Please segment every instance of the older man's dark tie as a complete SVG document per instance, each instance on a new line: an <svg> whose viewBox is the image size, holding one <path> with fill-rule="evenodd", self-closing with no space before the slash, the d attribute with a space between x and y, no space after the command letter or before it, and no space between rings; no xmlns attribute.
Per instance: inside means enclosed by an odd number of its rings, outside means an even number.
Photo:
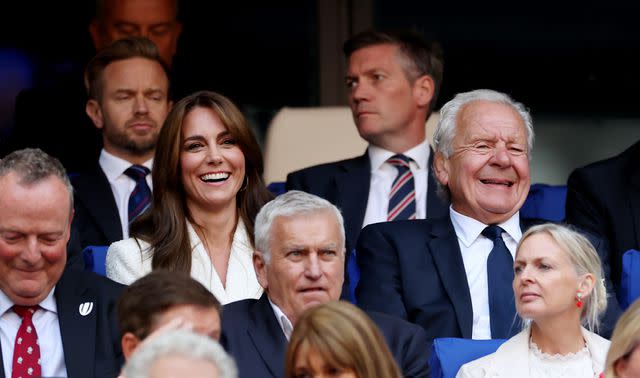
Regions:
<svg viewBox="0 0 640 378"><path fill-rule="evenodd" d="M128 223L129 225L145 211L150 206L151 200L151 191L146 181L146 177L150 172L149 168L139 165L132 165L123 172L137 183L129 198L128 207Z"/></svg>
<svg viewBox="0 0 640 378"><path fill-rule="evenodd" d="M512 284L514 276L513 265L513 259L502 238L503 229L496 225L490 225L482 231L482 235L493 241L493 247L487 259L488 292L490 316L491 338L508 338L515 333L515 305Z"/></svg>
<svg viewBox="0 0 640 378"><path fill-rule="evenodd" d="M389 197L387 221L414 219L416 218L416 212L415 189L414 178L409 165L411 159L405 155L397 154L386 160L388 163L396 167L398 173L392 184L391 191Z"/></svg>

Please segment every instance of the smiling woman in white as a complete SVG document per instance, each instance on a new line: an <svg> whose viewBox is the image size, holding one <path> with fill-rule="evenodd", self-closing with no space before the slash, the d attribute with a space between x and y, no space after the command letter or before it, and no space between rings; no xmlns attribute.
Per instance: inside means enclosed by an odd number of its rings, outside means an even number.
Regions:
<svg viewBox="0 0 640 378"><path fill-rule="evenodd" d="M481 377L562 377L571 378L598 377L602 372L610 342L591 331L597 328L598 317L605 309L607 304L606 293L602 278L602 267L597 253L589 241L577 232L556 224L543 224L529 229L522 237L517 249L514 265L515 276L513 283L517 312L528 324L523 331L502 344L495 353L463 365L456 378Z"/></svg>
<svg viewBox="0 0 640 378"><path fill-rule="evenodd" d="M212 292L222 304L249 298L259 298L263 290L257 280L252 261L253 249L253 221L261 206L272 198L262 181L263 163L260 148L245 119L234 104L220 94L204 91L186 97L175 104L168 116L158 138L152 174L153 182L153 205L130 225L130 238L112 244L108 251L106 264L107 276L120 283L129 284L155 269L188 272Z"/></svg>

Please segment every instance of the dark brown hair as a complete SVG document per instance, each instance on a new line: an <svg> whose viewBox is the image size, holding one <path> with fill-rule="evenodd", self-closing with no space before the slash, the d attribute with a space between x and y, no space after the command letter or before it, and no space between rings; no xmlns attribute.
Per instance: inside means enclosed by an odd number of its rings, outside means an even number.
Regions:
<svg viewBox="0 0 640 378"><path fill-rule="evenodd" d="M160 315L174 306L185 305L191 305L208 308L214 308L220 313L221 305L214 295L200 283L185 273L158 270L147 274L134 282L124 290L117 304L118 319L121 335L130 332L142 340L149 334L156 320Z"/></svg>
<svg viewBox="0 0 640 378"><path fill-rule="evenodd" d="M161 58L157 47L152 41L144 37L127 37L115 41L98 52L89 62L85 68L84 75L84 80L85 88L90 99L101 101L102 92L104 87L103 77L103 73L107 66L114 62L138 57L148 59L156 62L162 66L166 76L169 77L168 68Z"/></svg>
<svg viewBox="0 0 640 378"><path fill-rule="evenodd" d="M434 92L428 115L430 114L436 103L443 77L443 53L441 47L437 42L429 40L419 33L411 30L391 31L386 32L371 30L367 30L353 36L343 44L343 50L344 54L347 59L356 51L367 47L386 44L398 46L405 75L411 84L418 78L425 75L430 76L434 82Z"/></svg>
<svg viewBox="0 0 640 378"><path fill-rule="evenodd" d="M192 251L188 233L187 220L197 227L186 205L186 195L181 178L180 157L182 141L182 127L184 118L195 108L204 108L213 110L239 145L245 159L245 173L247 177L246 188L236 194L239 213L246 228L249 239L253 245L254 220L261 207L273 198L263 182L263 159L260 147L245 118L236 106L227 98L214 92L200 91L183 98L175 104L166 119L158 138L152 173L153 183L153 203L151 208L131 225L130 235L150 243L153 250L152 269L165 269L190 273L191 269Z"/></svg>

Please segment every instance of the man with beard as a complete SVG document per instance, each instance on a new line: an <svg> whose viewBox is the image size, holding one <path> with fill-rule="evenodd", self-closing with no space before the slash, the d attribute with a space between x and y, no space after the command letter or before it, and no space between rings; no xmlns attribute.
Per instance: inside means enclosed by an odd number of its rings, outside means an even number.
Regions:
<svg viewBox="0 0 640 378"><path fill-rule="evenodd" d="M97 163L93 169L81 173L71 181L75 189L75 214L72 231L82 248L92 245L107 245L127 237L129 233L129 224L149 207L151 199L151 171L154 152L159 132L172 104L169 98L169 80L166 66L153 42L145 37L130 37L118 40L99 51L85 68L84 79L89 98L85 109L95 126L102 132L103 146Z"/></svg>

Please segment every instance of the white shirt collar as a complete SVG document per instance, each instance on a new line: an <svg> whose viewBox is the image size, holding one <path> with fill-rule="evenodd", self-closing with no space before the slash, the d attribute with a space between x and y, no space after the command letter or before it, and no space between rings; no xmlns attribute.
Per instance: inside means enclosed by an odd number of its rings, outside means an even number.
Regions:
<svg viewBox="0 0 640 378"><path fill-rule="evenodd" d="M411 158L417 165L418 169L426 169L428 164L430 149L427 139L407 151L403 152L403 154ZM371 165L372 172L378 169L390 158L397 153L395 153L370 144L367 150Z"/></svg>
<svg viewBox="0 0 640 378"><path fill-rule="evenodd" d="M464 215L455 211L451 205L450 208L450 217L455 230L456 234L459 239L467 248L471 246L480 235L487 225L473 218ZM498 224L516 244L521 239L522 233L520 227L519 212L517 212L505 222Z"/></svg>
<svg viewBox="0 0 640 378"><path fill-rule="evenodd" d="M103 148L99 157L99 164L103 170L109 182L111 182L115 180L125 173L123 172L132 165L132 163L109 153ZM153 165L153 159L149 159L142 164L151 170Z"/></svg>
<svg viewBox="0 0 640 378"><path fill-rule="evenodd" d="M291 322L281 309L275 304L271 300L268 296L267 297L272 308L275 316L279 324L280 325L287 340L289 340L293 331L293 326Z"/></svg>
<svg viewBox="0 0 640 378"><path fill-rule="evenodd" d="M57 305L54 297L55 287L54 287L40 304L38 305L43 309L57 314ZM0 290L0 315L5 313L10 310L14 304L4 292Z"/></svg>

